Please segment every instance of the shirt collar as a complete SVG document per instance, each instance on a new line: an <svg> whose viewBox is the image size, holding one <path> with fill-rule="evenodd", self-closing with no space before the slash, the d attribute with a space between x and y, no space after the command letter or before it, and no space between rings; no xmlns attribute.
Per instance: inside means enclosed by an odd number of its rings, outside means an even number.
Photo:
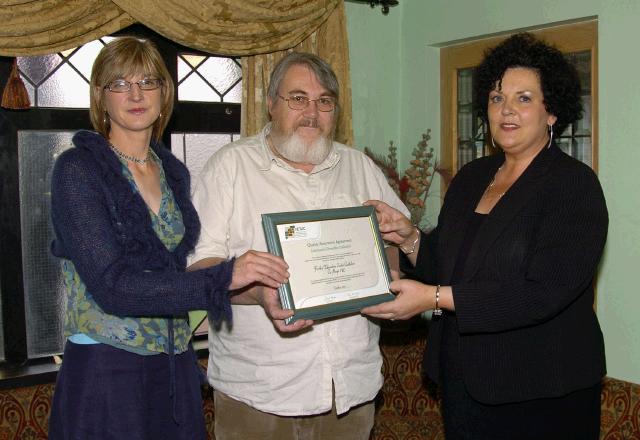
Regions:
<svg viewBox="0 0 640 440"><path fill-rule="evenodd" d="M267 137L270 132L273 124L269 121L265 126L260 133L259 137L262 149L261 160L258 168L262 171L266 171L270 170L272 166L276 165L291 171L300 171L293 167L283 160L275 155L271 149L268 142ZM332 142L332 146L331 150L323 162L318 165L316 165L310 174L313 174L328 169L333 168L340 160L340 154L336 148L335 142Z"/></svg>

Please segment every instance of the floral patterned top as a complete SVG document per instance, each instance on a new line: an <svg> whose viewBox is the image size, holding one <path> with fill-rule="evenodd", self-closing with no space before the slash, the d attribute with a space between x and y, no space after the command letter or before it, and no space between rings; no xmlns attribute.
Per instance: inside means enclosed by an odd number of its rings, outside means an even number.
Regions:
<svg viewBox="0 0 640 440"><path fill-rule="evenodd" d="M120 317L104 313L93 299L71 261L64 259L62 265L65 285L68 291L65 321L65 338L79 334L83 334L96 341L139 354L148 355L168 352L168 329L169 319L161 317ZM158 237L168 250L173 250L182 240L185 230L181 213L175 201L173 193L166 180L161 160L150 148L151 157L160 167L161 202L158 214L149 209L153 229ZM174 317L174 353L178 354L187 350L191 334L187 316ZM122 171L135 192L139 191L125 160L121 159Z"/></svg>

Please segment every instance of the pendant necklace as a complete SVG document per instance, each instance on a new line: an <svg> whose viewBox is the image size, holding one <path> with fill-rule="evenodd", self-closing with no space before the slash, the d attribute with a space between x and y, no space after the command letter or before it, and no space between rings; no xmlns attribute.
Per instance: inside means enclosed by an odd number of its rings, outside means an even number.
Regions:
<svg viewBox="0 0 640 440"><path fill-rule="evenodd" d="M502 166L500 166L497 170L488 186L487 187L484 193L484 195L487 195L494 186L495 184L496 176L500 171L502 168ZM497 197L500 198L504 195L506 191L497 194Z"/></svg>

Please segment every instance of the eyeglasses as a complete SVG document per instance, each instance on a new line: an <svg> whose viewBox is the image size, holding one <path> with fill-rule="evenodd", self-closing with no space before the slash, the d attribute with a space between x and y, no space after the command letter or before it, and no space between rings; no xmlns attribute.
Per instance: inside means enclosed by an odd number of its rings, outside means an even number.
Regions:
<svg viewBox="0 0 640 440"><path fill-rule="evenodd" d="M122 79L118 79L111 82L107 84L104 88L112 92L119 93L129 92L133 84L137 84L140 90L147 91L154 90L160 87L163 83L161 79L149 78L145 78L138 81L132 83L132 82Z"/></svg>
<svg viewBox="0 0 640 440"><path fill-rule="evenodd" d="M316 102L317 109L322 112L329 112L334 110L336 106L335 100L331 97L323 97L316 99L310 99L306 96L296 95L292 96L289 98L285 98L280 95L276 95L287 102L289 108L293 110L303 110L307 108L311 102Z"/></svg>

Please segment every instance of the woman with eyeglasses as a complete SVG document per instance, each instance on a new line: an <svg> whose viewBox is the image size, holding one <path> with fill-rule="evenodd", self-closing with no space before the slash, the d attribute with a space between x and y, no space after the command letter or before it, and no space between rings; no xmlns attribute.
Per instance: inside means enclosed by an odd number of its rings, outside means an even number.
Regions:
<svg viewBox="0 0 640 440"><path fill-rule="evenodd" d="M275 288L289 276L284 260L266 253L250 251L235 259L201 270L185 273L186 255L193 250L200 231L200 223L190 200L190 178L187 169L159 141L171 115L175 88L159 53L150 41L125 36L107 44L95 60L90 83L90 117L96 132L80 131L73 138L74 147L58 157L52 176L52 217L56 238L52 244L52 253L61 259L67 293L64 330L66 341L62 366L58 374L50 422L49 439L206 439L200 387L201 377L192 346L187 311L205 308L214 322L231 321L230 292L256 282Z"/></svg>

